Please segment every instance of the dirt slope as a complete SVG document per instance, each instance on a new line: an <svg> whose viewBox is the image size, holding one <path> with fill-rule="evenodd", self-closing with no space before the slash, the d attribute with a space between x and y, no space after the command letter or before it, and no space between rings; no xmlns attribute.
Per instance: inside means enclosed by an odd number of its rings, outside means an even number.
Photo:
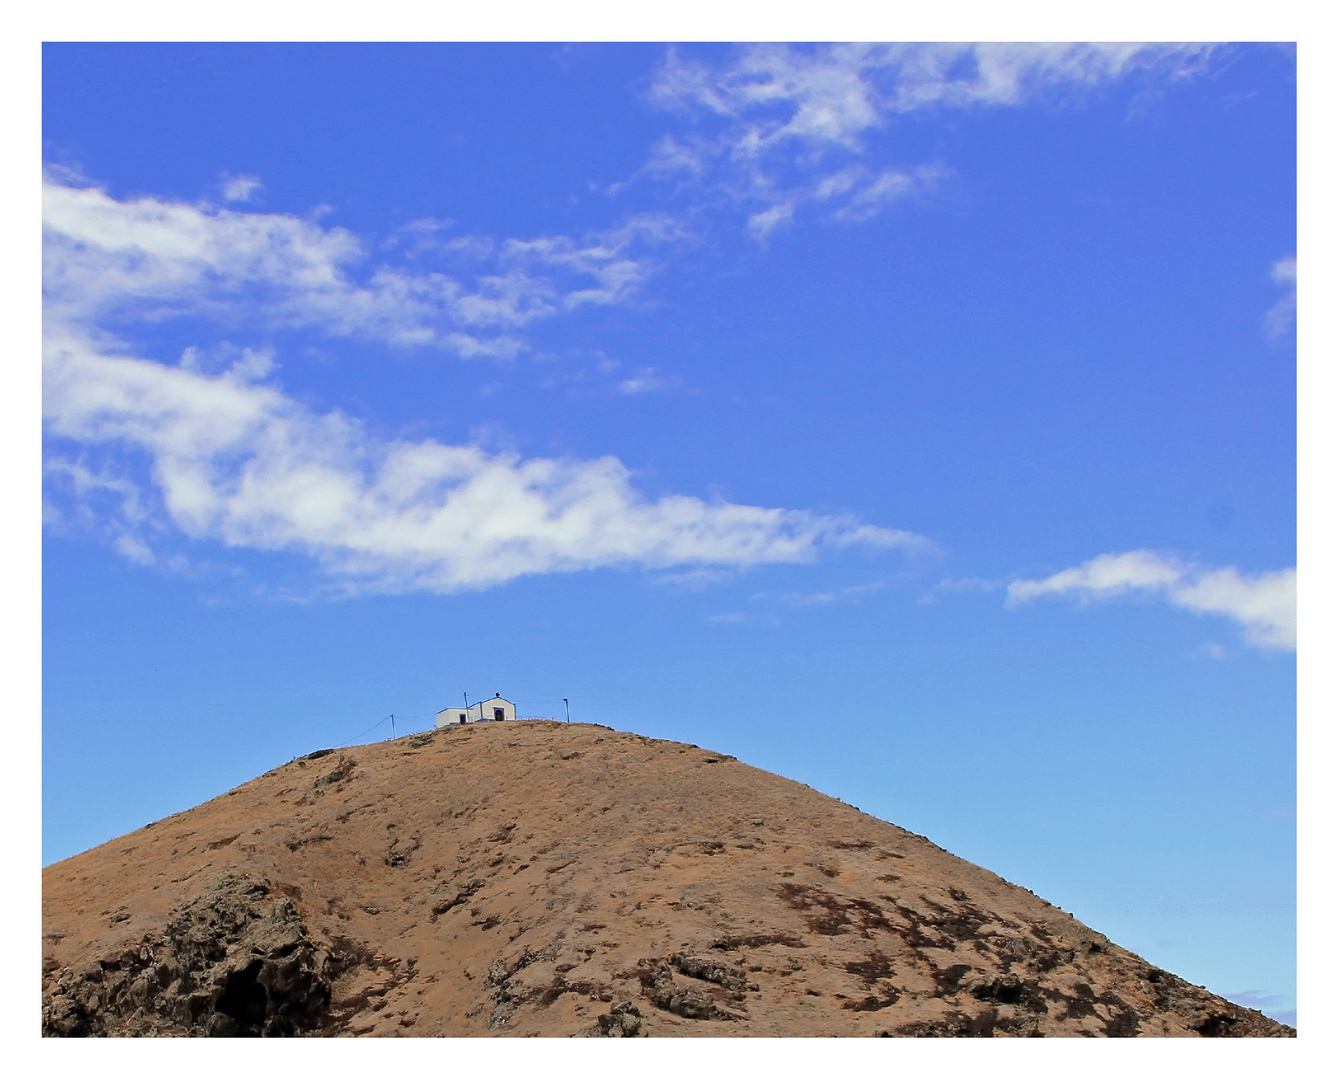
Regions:
<svg viewBox="0 0 1339 1080"><path fill-rule="evenodd" d="M692 746L577 724L513 722L462 727L298 759L208 802L44 870L43 1028L47 1034L641 1035L1292 1036L1293 1030L1160 971L1033 895L917 836L794 782Z"/></svg>

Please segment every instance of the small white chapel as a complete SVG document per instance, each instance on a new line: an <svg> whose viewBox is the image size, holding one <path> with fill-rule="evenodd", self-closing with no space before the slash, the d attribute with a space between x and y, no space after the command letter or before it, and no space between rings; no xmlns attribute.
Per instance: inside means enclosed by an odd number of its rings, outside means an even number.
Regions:
<svg viewBox="0 0 1339 1080"><path fill-rule="evenodd" d="M516 720L515 704L496 693L493 698L470 705L446 708L437 713L435 726L438 728L463 724Z"/></svg>

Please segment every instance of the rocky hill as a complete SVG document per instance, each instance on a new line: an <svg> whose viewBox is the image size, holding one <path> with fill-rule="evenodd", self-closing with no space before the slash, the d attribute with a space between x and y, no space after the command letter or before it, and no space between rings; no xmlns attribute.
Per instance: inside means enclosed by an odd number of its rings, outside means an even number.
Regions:
<svg viewBox="0 0 1339 1080"><path fill-rule="evenodd" d="M43 879L43 1026L47 1035L1040 1036L1293 1036L1293 1030L1159 970L1033 895L919 837L796 783L693 746L578 724L512 722L452 728L342 751L310 753L212 800L45 869Z"/></svg>

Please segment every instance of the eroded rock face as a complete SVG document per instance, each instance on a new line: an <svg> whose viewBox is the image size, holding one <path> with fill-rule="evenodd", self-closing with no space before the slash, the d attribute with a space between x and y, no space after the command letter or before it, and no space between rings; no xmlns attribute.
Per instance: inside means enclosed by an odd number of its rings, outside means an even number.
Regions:
<svg viewBox="0 0 1339 1080"><path fill-rule="evenodd" d="M1290 1037L1293 1030L1159 969L1031 893L908 832L800 785L697 747L587 725L518 722L445 729L356 749L310 753L202 805L43 870L44 1030L48 1035L223 1035L480 1036Z"/></svg>
<svg viewBox="0 0 1339 1080"><path fill-rule="evenodd" d="M278 1036L302 1034L317 1029L326 1015L335 966L329 952L309 937L290 898L274 894L268 879L228 873L221 876L203 895L175 910L161 935L145 937L140 943L78 969L49 972L43 992L43 1032L48 1036L138 1035Z"/></svg>
<svg viewBox="0 0 1339 1080"><path fill-rule="evenodd" d="M691 979L681 984L675 980L668 965L664 961L644 960L638 966L638 978L650 1003L660 1010L688 1020L733 1021L740 1019L740 1015L728 1007L723 993L709 985L695 984Z"/></svg>
<svg viewBox="0 0 1339 1080"><path fill-rule="evenodd" d="M578 1032L575 1037L597 1037L626 1038L639 1037L641 1033L641 1014L638 1008L630 1002L624 1002L613 1007L610 1012L597 1017L596 1023Z"/></svg>

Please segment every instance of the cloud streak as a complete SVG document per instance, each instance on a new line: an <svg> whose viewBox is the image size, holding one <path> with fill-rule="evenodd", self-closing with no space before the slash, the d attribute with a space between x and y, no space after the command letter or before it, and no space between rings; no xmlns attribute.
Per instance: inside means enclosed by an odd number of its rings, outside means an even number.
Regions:
<svg viewBox="0 0 1339 1080"><path fill-rule="evenodd" d="M652 101L697 123L691 134L665 137L655 148L642 174L718 195L748 210L747 230L758 240L793 221L799 208L810 207L834 221L863 222L897 201L930 193L951 171L938 162L873 170L864 165L870 135L901 116L929 110L1016 107L1039 101L1067 102L1140 72L1169 82L1203 71L1216 46L1205 45L990 43L986 44L841 44L806 47L772 44L743 47L727 64L709 65L671 50L653 85Z"/></svg>
<svg viewBox="0 0 1339 1080"><path fill-rule="evenodd" d="M1242 626L1246 642L1263 649L1296 650L1296 568L1249 575L1230 567L1211 569L1197 568L1146 550L1101 555L1087 562L1042 579L1014 581L1009 585L1007 603L1014 606L1044 597L1072 595L1083 600L1102 600L1134 592L1160 597L1178 607L1198 613L1226 616Z"/></svg>
<svg viewBox="0 0 1339 1080"><path fill-rule="evenodd" d="M249 212L147 196L119 201L97 187L48 177L43 186L44 288L47 316L88 325L145 322L192 315L227 324L257 323L271 329L309 328L334 336L354 336L402 346L431 346L465 356L513 357L527 347L519 332L529 323L584 307L629 303L656 266L648 252L684 237L667 215L644 214L582 240L559 236L499 241L480 237L441 238L436 222L408 231L414 243L401 245L407 265L368 267L369 254L354 233L289 215ZM423 267L434 260L452 272Z"/></svg>
<svg viewBox="0 0 1339 1080"><path fill-rule="evenodd" d="M524 575L614 566L667 567L689 565L734 567L810 561L825 547L916 548L920 538L843 518L670 495L653 501L636 492L627 469L612 456L586 461L531 459L431 441L385 441L370 437L361 424L337 412L316 414L259 379L268 366L250 353L219 375L108 352L103 344L55 330L46 342L44 406L48 436L82 447L117 448L141 459L148 482L137 481L129 467L96 473L77 459L54 454L47 468L55 493L86 509L98 495L122 553L138 562L152 562L153 539L169 526L196 540L213 540L234 547L308 554L350 591L452 590L493 585Z"/></svg>
<svg viewBox="0 0 1339 1080"><path fill-rule="evenodd" d="M638 492L627 469L613 456L581 461L521 457L437 442L381 439L338 410L319 414L284 394L272 380L273 352L220 345L187 348L175 365L138 356L114 334L187 314L221 328L303 327L404 345L430 345L469 355L508 356L524 346L512 332L532 321L586 306L627 303L655 267L638 253L683 238L671 218L647 213L582 241L552 236L527 240L450 237L440 222L417 222L391 241L411 266L367 268L368 254L354 234L288 215L253 213L144 196L121 201L94 187L48 178L44 186L44 420L48 441L46 521L51 528L94 528L133 562L159 563L158 543L175 532L233 547L306 553L350 591L450 590L491 586L525 575L615 566L736 568L813 560L824 547L916 548L921 538L846 518L671 495L652 500ZM646 393L672 384L647 368L619 386L623 393ZM474 268L470 282L418 266L435 258Z"/></svg>
<svg viewBox="0 0 1339 1080"><path fill-rule="evenodd" d="M1265 326L1270 337L1281 337L1293 330L1296 322L1297 298L1297 265L1295 256L1288 256L1276 261L1271 267L1271 277L1273 281L1286 289L1286 294L1277 301L1265 316Z"/></svg>

